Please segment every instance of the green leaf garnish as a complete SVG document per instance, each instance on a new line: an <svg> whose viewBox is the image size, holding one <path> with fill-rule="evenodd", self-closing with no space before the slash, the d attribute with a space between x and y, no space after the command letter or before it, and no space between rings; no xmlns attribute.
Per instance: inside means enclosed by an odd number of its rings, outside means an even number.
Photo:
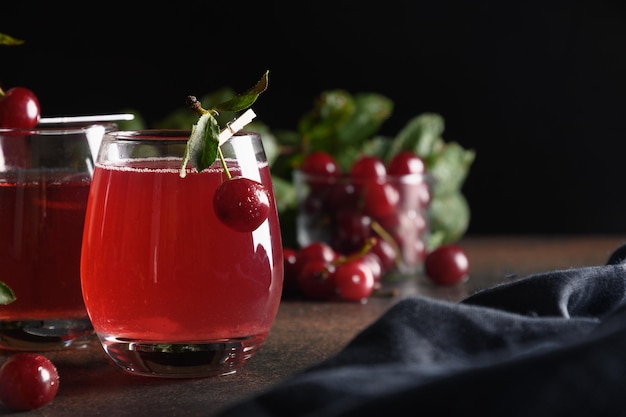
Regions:
<svg viewBox="0 0 626 417"><path fill-rule="evenodd" d="M221 129L216 117L220 112L236 112L248 109L267 88L268 84L269 71L266 71L256 85L244 92L216 105L210 109L204 109L194 96L190 96L190 107L200 114L198 122L192 126L192 131L186 147L184 156L180 170L180 176L185 178L187 162L191 161L199 173L208 167L217 159L219 148L219 137Z"/></svg>
<svg viewBox="0 0 626 417"><path fill-rule="evenodd" d="M24 40L18 39L2 33L0 33L0 45L6 45L11 46L20 45L24 43Z"/></svg>
<svg viewBox="0 0 626 417"><path fill-rule="evenodd" d="M196 124L192 126L192 131L186 147L180 173L181 178L185 176L185 167L190 159L199 172L205 169L213 163L217 156L217 151L219 140L220 127L214 116L209 111L201 116Z"/></svg>
<svg viewBox="0 0 626 417"><path fill-rule="evenodd" d="M266 71L256 85L243 93L239 94L227 101L217 104L214 109L220 112L236 112L245 110L251 106L256 101L260 94L264 92L267 88L269 80L269 71Z"/></svg>
<svg viewBox="0 0 626 417"><path fill-rule="evenodd" d="M16 298L13 292L10 287L3 282L0 281L0 305L4 305L9 304L14 301L16 300Z"/></svg>

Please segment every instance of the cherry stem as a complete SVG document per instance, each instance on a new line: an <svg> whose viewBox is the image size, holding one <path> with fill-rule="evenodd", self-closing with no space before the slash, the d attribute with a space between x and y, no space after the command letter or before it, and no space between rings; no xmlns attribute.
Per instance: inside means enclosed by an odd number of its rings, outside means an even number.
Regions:
<svg viewBox="0 0 626 417"><path fill-rule="evenodd" d="M228 168L220 146L218 146L217 149L218 155L222 166L228 179L232 179L232 176Z"/></svg>
<svg viewBox="0 0 626 417"><path fill-rule="evenodd" d="M377 239L375 237L371 237L366 240L361 248L356 252L350 255L346 256L341 256L331 263L334 266L336 266L362 257L369 252L376 243Z"/></svg>
<svg viewBox="0 0 626 417"><path fill-rule="evenodd" d="M395 259L396 265L400 266L402 261L401 252L400 248L395 240L392 235L388 232L376 221L372 221L371 226L374 231L384 240L389 243L393 247L396 254Z"/></svg>
<svg viewBox="0 0 626 417"><path fill-rule="evenodd" d="M364 243L360 250L354 253L347 256L341 256L334 260L329 263L329 265L324 268L321 273L322 277L326 278L330 272L331 268L344 264L350 261L362 258L366 254L370 251L375 244L377 240L375 237L369 237Z"/></svg>
<svg viewBox="0 0 626 417"><path fill-rule="evenodd" d="M186 103L189 108L194 111L200 115L202 115L210 112L214 115L218 114L216 111L211 109L209 110L203 108L200 101L198 100L196 96L190 95L187 98Z"/></svg>

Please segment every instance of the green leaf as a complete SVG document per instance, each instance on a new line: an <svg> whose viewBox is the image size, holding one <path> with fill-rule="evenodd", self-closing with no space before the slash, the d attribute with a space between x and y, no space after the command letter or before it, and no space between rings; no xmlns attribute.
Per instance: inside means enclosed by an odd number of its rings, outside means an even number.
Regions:
<svg viewBox="0 0 626 417"><path fill-rule="evenodd" d="M269 80L269 71L266 71L256 85L249 89L243 93L239 94L227 101L217 104L214 108L219 112L236 112L248 109L267 88Z"/></svg>
<svg viewBox="0 0 626 417"><path fill-rule="evenodd" d="M0 281L0 305L4 305L9 304L14 301L16 300L16 298L13 292L9 286L3 282Z"/></svg>
<svg viewBox="0 0 626 417"><path fill-rule="evenodd" d="M20 45L24 43L24 40L18 39L2 33L0 33L0 45L6 45L11 46Z"/></svg>
<svg viewBox="0 0 626 417"><path fill-rule="evenodd" d="M392 141L388 136L377 135L372 137L366 142L362 146L362 151L364 154L377 156L380 157L387 154L392 143Z"/></svg>
<svg viewBox="0 0 626 417"><path fill-rule="evenodd" d="M437 150L437 145L442 141L441 136L444 130L444 121L441 115L434 113L423 113L410 120L400 132L396 135L389 157L403 150L415 152L426 159Z"/></svg>
<svg viewBox="0 0 626 417"><path fill-rule="evenodd" d="M292 182L286 179L273 175L272 179L274 191L277 207L278 212L281 213L291 208L295 208L297 205L297 194L296 189L293 185Z"/></svg>
<svg viewBox="0 0 626 417"><path fill-rule="evenodd" d="M471 166L475 158L475 152L472 150L466 150L456 142L445 143L441 150L428 161L427 170L432 174L434 181L434 193L440 195L458 191L460 190L469 172Z"/></svg>
<svg viewBox="0 0 626 417"><path fill-rule="evenodd" d="M303 149L307 152L318 150L323 150L333 155L337 155L337 133L341 126L353 115L356 110L356 104L353 97L347 91L339 90L330 90L322 92L314 101L314 107L303 115L298 122L298 131L301 137Z"/></svg>
<svg viewBox="0 0 626 417"><path fill-rule="evenodd" d="M372 93L361 93L354 96L355 109L350 117L342 124L338 130L337 139L339 143L338 147L352 146L356 146L360 147L368 141L374 135L378 132L384 122L391 116L393 109L393 102L383 95Z"/></svg>
<svg viewBox="0 0 626 417"><path fill-rule="evenodd" d="M190 160L199 172L209 167L217 159L217 150L219 142L219 138L220 128L218 123L211 113L204 113L198 120L197 124L193 125L191 134L187 144L181 170L181 175L188 160Z"/></svg>
<svg viewBox="0 0 626 417"><path fill-rule="evenodd" d="M431 233L433 237L437 237L437 244L443 244L456 242L466 233L470 220L470 209L467 200L461 192L454 192L443 195L433 197L430 208ZM435 243L431 241L431 246Z"/></svg>

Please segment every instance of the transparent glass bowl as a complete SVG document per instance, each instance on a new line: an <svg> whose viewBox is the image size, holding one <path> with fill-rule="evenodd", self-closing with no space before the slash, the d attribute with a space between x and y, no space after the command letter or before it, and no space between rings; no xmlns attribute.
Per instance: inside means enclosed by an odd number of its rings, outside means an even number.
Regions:
<svg viewBox="0 0 626 417"><path fill-rule="evenodd" d="M429 212L432 186L430 176L415 174L400 176L387 176L376 181L355 181L347 176L331 177L311 175L296 169L293 179L297 191L298 211L296 225L298 244L303 247L313 242L324 242L343 255L363 250L366 241L374 237L377 242L371 250L381 258L386 276L413 274L422 271L430 225Z"/></svg>

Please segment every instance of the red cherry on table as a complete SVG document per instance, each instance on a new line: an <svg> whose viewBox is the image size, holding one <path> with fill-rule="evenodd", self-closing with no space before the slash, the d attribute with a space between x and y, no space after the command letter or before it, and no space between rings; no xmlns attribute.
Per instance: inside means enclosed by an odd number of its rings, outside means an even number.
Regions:
<svg viewBox="0 0 626 417"><path fill-rule="evenodd" d="M0 94L0 127L5 128L33 128L38 124L40 117L40 105L37 96L29 89L22 87L14 87Z"/></svg>
<svg viewBox="0 0 626 417"><path fill-rule="evenodd" d="M336 288L336 291L340 299L346 301L363 301L369 298L374 289L375 279L372 271L368 263L362 259L354 259L337 265L332 274L332 279Z"/></svg>
<svg viewBox="0 0 626 417"><path fill-rule="evenodd" d="M268 191L264 185L256 181L243 177L234 177L225 181L218 187L214 196L214 209L217 217L227 226L237 231L244 232L250 232L255 230L268 218L270 207L270 196Z"/></svg>
<svg viewBox="0 0 626 417"><path fill-rule="evenodd" d="M467 255L463 248L455 244L441 245L426 255L424 262L424 270L427 276L437 285L454 285L467 279L469 271L469 260Z"/></svg>
<svg viewBox="0 0 626 417"><path fill-rule="evenodd" d="M333 275L334 267L331 263L317 259L319 260L310 260L305 262L299 272L297 279L299 288L301 293L306 299L317 300L329 300L334 296L336 288Z"/></svg>
<svg viewBox="0 0 626 417"><path fill-rule="evenodd" d="M51 402L57 394L59 386L59 375L55 366L48 358L42 355L33 353L16 353L9 357L0 368L0 401L9 408L23 411L37 409Z"/></svg>
<svg viewBox="0 0 626 417"><path fill-rule="evenodd" d="M322 300L329 299L334 293L334 282L330 279L329 274L333 269L332 263L339 255L331 246L323 242L316 241L300 249L296 255L295 268L297 276L296 278L300 292L305 298Z"/></svg>

